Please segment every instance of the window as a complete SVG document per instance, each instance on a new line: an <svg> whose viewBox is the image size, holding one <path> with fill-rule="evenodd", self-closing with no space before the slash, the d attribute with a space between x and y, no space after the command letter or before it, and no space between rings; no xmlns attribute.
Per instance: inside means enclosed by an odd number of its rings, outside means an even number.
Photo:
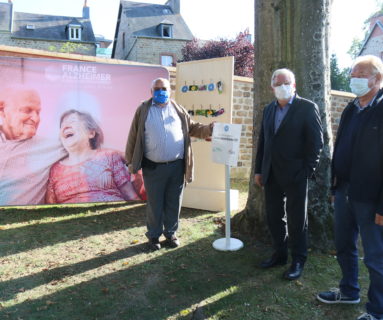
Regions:
<svg viewBox="0 0 383 320"><path fill-rule="evenodd" d="M164 66L173 66L174 60L173 56L171 55L161 55L161 65Z"/></svg>
<svg viewBox="0 0 383 320"><path fill-rule="evenodd" d="M160 29L161 33L161 37L166 38L171 38L173 37L172 30L172 25L161 24L161 28Z"/></svg>
<svg viewBox="0 0 383 320"><path fill-rule="evenodd" d="M173 23L170 21L166 19L165 18L157 27L157 31L160 37L165 38L173 38Z"/></svg>
<svg viewBox="0 0 383 320"><path fill-rule="evenodd" d="M81 26L79 25L69 25L69 40L81 40Z"/></svg>

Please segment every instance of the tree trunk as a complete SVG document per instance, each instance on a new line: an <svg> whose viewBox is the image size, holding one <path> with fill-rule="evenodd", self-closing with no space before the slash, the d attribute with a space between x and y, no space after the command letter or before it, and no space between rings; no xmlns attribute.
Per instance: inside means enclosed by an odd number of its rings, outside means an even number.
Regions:
<svg viewBox="0 0 383 320"><path fill-rule="evenodd" d="M314 101L319 106L323 127L325 144L316 173L316 182L309 182L309 228L310 246L314 248L327 249L332 245L333 232L332 221L332 209L329 199L330 175L330 161L332 145L331 126L329 117L330 99L330 70L328 42L330 0L255 0L255 63L254 86L254 146L256 146L264 107L274 99L270 86L271 75L275 69L285 67L290 69L296 74L297 93L301 96ZM246 208L233 218L233 228L241 234L253 235L257 240L265 240L269 238L265 218L263 191L254 185L254 160L253 162L249 186L249 193ZM257 151L253 148L253 160Z"/></svg>

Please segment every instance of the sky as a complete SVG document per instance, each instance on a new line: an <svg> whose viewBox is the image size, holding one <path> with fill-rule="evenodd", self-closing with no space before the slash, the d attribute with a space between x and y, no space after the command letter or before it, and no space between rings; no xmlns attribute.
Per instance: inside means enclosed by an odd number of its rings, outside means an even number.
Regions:
<svg viewBox="0 0 383 320"><path fill-rule="evenodd" d="M195 37L202 39L234 38L240 32L248 28L251 34L254 34L254 0L181 0L181 14ZM337 55L340 68L348 67L351 63L351 58L346 54L351 45L353 38L363 39L364 34L363 23L369 16L377 10L378 4L382 4L383 0L333 0L330 44L331 52ZM68 16L81 16L84 0L13 0L15 11ZM90 15L95 34L101 34L110 39L114 38L115 27L119 4L119 0L87 0L90 11ZM136 0L139 2L164 4L167 0Z"/></svg>

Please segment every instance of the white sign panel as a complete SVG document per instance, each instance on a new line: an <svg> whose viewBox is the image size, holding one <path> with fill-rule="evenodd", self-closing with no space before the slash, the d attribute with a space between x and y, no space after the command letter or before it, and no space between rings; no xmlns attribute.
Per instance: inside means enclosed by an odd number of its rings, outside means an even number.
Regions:
<svg viewBox="0 0 383 320"><path fill-rule="evenodd" d="M213 162L225 164L231 166L236 167L238 159L241 133L242 125L238 124L214 123L214 126L212 138L212 152Z"/></svg>

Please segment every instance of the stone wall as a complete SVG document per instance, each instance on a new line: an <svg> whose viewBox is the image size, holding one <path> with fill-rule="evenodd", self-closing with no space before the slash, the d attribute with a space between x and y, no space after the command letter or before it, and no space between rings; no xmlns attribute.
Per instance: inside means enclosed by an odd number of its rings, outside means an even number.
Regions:
<svg viewBox="0 0 383 320"><path fill-rule="evenodd" d="M351 93L333 90L331 92L331 125L332 129L333 137L336 137L337 130L339 125L340 117L344 109L351 100L355 98L355 95Z"/></svg>
<svg viewBox="0 0 383 320"><path fill-rule="evenodd" d="M16 38L12 38L9 32L0 32L0 41L1 45L33 49L43 50L53 52L60 52L60 49L68 42L58 41L42 40L20 39ZM96 54L96 47L94 43L71 42L76 46L74 51L72 52L77 54L95 56Z"/></svg>
<svg viewBox="0 0 383 320"><path fill-rule="evenodd" d="M123 55L125 56L118 56L116 51L116 58L120 59L124 59L128 60L151 64L161 64L160 57L162 55L168 55L173 56L173 61L176 62L182 58L181 50L185 45L188 42L185 40L154 38L150 38L140 37L130 45L134 47L129 46L126 50L131 50L126 58L127 51Z"/></svg>
<svg viewBox="0 0 383 320"><path fill-rule="evenodd" d="M238 167L232 168L231 173L232 177L241 178L248 178L250 173L251 168L253 144L253 96L254 92L253 85L253 81L251 78L239 77L235 76L234 79L233 106L232 113L232 122L235 124L242 124L242 134L240 144L240 150L238 163Z"/></svg>

